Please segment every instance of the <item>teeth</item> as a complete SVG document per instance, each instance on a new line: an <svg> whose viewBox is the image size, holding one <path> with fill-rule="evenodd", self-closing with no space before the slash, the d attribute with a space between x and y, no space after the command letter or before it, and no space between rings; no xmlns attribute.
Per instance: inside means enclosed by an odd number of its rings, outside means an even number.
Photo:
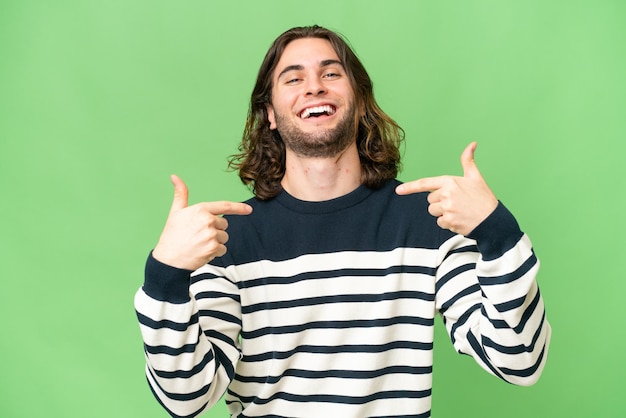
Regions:
<svg viewBox="0 0 626 418"><path fill-rule="evenodd" d="M308 118L311 114L324 113L330 115L334 114L335 111L333 107L329 105L323 105L325 106L320 106L309 108L304 109L301 113L300 118L304 119Z"/></svg>

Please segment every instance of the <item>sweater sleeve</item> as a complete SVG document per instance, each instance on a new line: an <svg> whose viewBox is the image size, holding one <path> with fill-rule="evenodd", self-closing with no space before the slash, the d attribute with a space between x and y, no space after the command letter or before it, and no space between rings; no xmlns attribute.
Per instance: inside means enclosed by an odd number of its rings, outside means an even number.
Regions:
<svg viewBox="0 0 626 418"><path fill-rule="evenodd" d="M436 296L437 306L455 348L460 353L472 356L482 368L508 382L520 385L530 385L536 382L542 371L546 360L551 330L545 315L544 304L536 280L539 264L529 239L520 229L514 217L500 202L495 211L467 237L456 235L445 241L441 248L442 260L437 273Z"/></svg>
<svg viewBox="0 0 626 418"><path fill-rule="evenodd" d="M237 285L226 278L223 268L207 266L195 272L177 269L159 262L150 255L146 263L145 283L135 294L135 307L144 343L147 380L154 395L172 417L187 417L196 416L219 401L234 376L235 363L239 360L240 351L237 343L241 325Z"/></svg>

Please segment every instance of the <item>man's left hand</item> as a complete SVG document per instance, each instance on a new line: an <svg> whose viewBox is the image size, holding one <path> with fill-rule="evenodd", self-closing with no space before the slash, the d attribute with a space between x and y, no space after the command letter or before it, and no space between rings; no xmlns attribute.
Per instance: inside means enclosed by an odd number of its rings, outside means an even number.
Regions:
<svg viewBox="0 0 626 418"><path fill-rule="evenodd" d="M461 155L461 164L464 172L463 176L444 176L425 178L402 184L396 188L396 194L403 195L422 192L430 192L428 196L429 207L428 212L437 218L437 224L441 227L463 235L468 235L486 218L494 211L498 204L498 200L484 180L476 165L474 158L474 152L477 146L476 142L471 142Z"/></svg>

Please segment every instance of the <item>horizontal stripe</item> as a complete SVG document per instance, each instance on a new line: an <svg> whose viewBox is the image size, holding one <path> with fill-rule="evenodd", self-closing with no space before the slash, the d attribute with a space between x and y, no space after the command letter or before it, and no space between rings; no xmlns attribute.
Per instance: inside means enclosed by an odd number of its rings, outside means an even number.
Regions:
<svg viewBox="0 0 626 418"><path fill-rule="evenodd" d="M198 292L195 296L196 300L203 299L211 299L213 300L221 298L227 298L239 303L240 303L240 299L239 295L221 292L213 291L206 291L204 292Z"/></svg>
<svg viewBox="0 0 626 418"><path fill-rule="evenodd" d="M292 300L260 303L247 306L242 306L242 314L248 314L263 310L283 309L308 306L325 305L337 303L370 303L384 301L391 301L401 299L414 299L427 301L429 302L434 301L435 295L431 293L412 291L401 291L397 292L390 292L379 294L361 294L337 295L314 297Z"/></svg>
<svg viewBox="0 0 626 418"><path fill-rule="evenodd" d="M170 320L160 320L156 321L152 319L147 316L137 312L137 317L140 324L144 326L148 327L154 330L164 329L165 328L176 331L186 331L189 327L198 323L198 315L196 314L191 316L189 322L185 323L177 322Z"/></svg>
<svg viewBox="0 0 626 418"><path fill-rule="evenodd" d="M287 359L298 353L325 354L352 353L381 353L392 350L399 349L424 350L431 350L434 344L430 343L407 341L394 341L389 343L380 345L339 345L335 346L331 345L325 346L303 345L296 347L292 350L281 352L274 351L270 352L253 355L244 355L242 361L251 363L252 362L263 361L271 359L278 360L282 360Z"/></svg>
<svg viewBox="0 0 626 418"><path fill-rule="evenodd" d="M534 364L527 368L521 369L516 369L501 367L502 372L509 376L523 377L526 378L534 375L542 363L545 351L545 348L543 348L540 353Z"/></svg>
<svg viewBox="0 0 626 418"><path fill-rule="evenodd" d="M201 414L209 403L207 402L199 409L189 414L183 415L179 415L173 412L166 404L161 398L162 397L158 394L153 386L153 381L149 377L147 378L150 389L152 393L159 403L168 413L172 418L193 418ZM158 386L158 382L155 382L154 385Z"/></svg>
<svg viewBox="0 0 626 418"><path fill-rule="evenodd" d="M373 328L386 327L399 324L408 324L430 326L434 325L434 319L430 318L425 318L405 316L391 318L370 320L334 321L316 321L303 324L275 327L266 327L251 331L241 331L242 338L247 339L257 338L269 334L284 334L297 333L312 329L336 329L359 328Z"/></svg>
<svg viewBox="0 0 626 418"><path fill-rule="evenodd" d="M248 397L240 397L243 403L249 403L253 402L258 405L264 405L278 399L296 403L312 403L316 402L323 403L329 403L355 405L361 405L378 400L393 399L417 399L431 396L431 389L426 390L416 391L407 390L399 391L384 391L362 396L348 396L325 394L311 394L303 395L284 392L276 392L270 398ZM229 391L234 396L238 396L233 394Z"/></svg>
<svg viewBox="0 0 626 418"><path fill-rule="evenodd" d="M485 352L484 352L483 348L474 335L470 330L466 335L466 338L469 344L472 348L475 354L481 361L493 374L501 379L506 380L500 372L496 368L489 359ZM469 354L468 352L463 354Z"/></svg>
<svg viewBox="0 0 626 418"><path fill-rule="evenodd" d="M201 317L207 317L213 319L218 319L227 322L235 324L241 326L241 319L235 316L221 311L204 309L203 310L199 310L198 315Z"/></svg>
<svg viewBox="0 0 626 418"><path fill-rule="evenodd" d="M474 263L468 263L463 265L462 265L455 268L449 272L445 274L440 278L437 281L435 289L437 293L446 283L458 276L462 273L472 270L476 267Z"/></svg>
<svg viewBox="0 0 626 418"><path fill-rule="evenodd" d="M153 379L159 390L168 398L172 400L181 401L188 401L197 399L206 394L209 390L211 385L210 383L203 386L199 389L192 392L184 393L177 393L165 391L163 388L154 377L152 371L148 369L148 371Z"/></svg>
<svg viewBox="0 0 626 418"><path fill-rule="evenodd" d="M417 266L394 266L384 269L376 269L370 268L366 269L358 268L349 268L333 270L314 270L288 276L272 276L240 281L239 288L252 288L260 286L273 285L284 285L313 280L324 280L332 278L345 277L383 277L395 274L420 274L434 277L436 271L433 267ZM348 258L347 262L351 261Z"/></svg>
<svg viewBox="0 0 626 418"><path fill-rule="evenodd" d="M522 296L522 297L508 301L498 304L492 305L500 312L505 312L520 308L524 303L526 299L526 295Z"/></svg>
<svg viewBox="0 0 626 418"><path fill-rule="evenodd" d="M479 276L478 279L482 286L493 286L506 284L511 283L520 278L525 276L537 263L537 258L533 252L530 257L523 262L520 266L513 271L509 273L502 275L490 277L488 276Z"/></svg>
<svg viewBox="0 0 626 418"><path fill-rule="evenodd" d="M445 314L448 309L461 299L467 296L475 293L480 292L480 287L477 283L471 286L463 289L451 298L445 301L442 305L440 309L441 314Z"/></svg>
<svg viewBox="0 0 626 418"><path fill-rule="evenodd" d="M180 347L176 348L164 345L152 346L144 343L144 348L146 353L155 355L158 354L165 354L171 356L177 356L186 353L191 353L195 352L196 346L198 345L199 339L198 342L191 344L186 344Z"/></svg>
<svg viewBox="0 0 626 418"><path fill-rule="evenodd" d="M317 370L288 369L280 376L245 376L237 375L236 379L241 382L250 383L259 383L274 384L284 377L295 377L307 379L324 379L328 378L351 379L359 379L364 380L377 378L382 376L396 374L423 375L432 373L432 366L417 367L407 366L390 366L382 369L372 370Z"/></svg>
<svg viewBox="0 0 626 418"><path fill-rule="evenodd" d="M209 350L205 355L201 361L190 370L180 370L170 371L154 370L154 372L158 377L166 379L172 379L177 378L186 379L192 377L200 372L214 359L213 352Z"/></svg>
<svg viewBox="0 0 626 418"><path fill-rule="evenodd" d="M540 335L543 328L543 324L545 319L545 311L542 316L542 320L539 327L534 334L530 344L528 346L521 344L513 346L505 346L497 343L487 336L483 336L483 346L488 347L505 354L519 354L527 352L530 353L534 351L535 347Z"/></svg>

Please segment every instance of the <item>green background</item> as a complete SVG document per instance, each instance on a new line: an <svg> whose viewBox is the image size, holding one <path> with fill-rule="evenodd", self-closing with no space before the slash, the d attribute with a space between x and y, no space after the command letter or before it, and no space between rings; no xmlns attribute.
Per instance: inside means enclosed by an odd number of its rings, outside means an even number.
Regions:
<svg viewBox="0 0 626 418"><path fill-rule="evenodd" d="M378 102L407 132L402 180L461 172L459 157L467 142L478 140L477 163L497 195L514 213L532 239L542 264L539 280L554 333L547 366L540 381L530 389L507 385L479 369L468 357L456 355L438 321L435 355L433 416L438 417L626 417L624 335L624 165L626 123L626 2L618 0L560 1L240 1L158 0L58 1L5 0L0 3L0 289L0 417L166 417L152 396L144 379L142 345L132 303L135 291L142 283L144 258L157 240L173 195L168 175L175 172L189 184L191 202L247 198L249 193L226 167L226 158L237 150L257 69L271 41L288 27L317 23L345 33L373 78ZM219 404L207 417L227 416L225 407Z"/></svg>

